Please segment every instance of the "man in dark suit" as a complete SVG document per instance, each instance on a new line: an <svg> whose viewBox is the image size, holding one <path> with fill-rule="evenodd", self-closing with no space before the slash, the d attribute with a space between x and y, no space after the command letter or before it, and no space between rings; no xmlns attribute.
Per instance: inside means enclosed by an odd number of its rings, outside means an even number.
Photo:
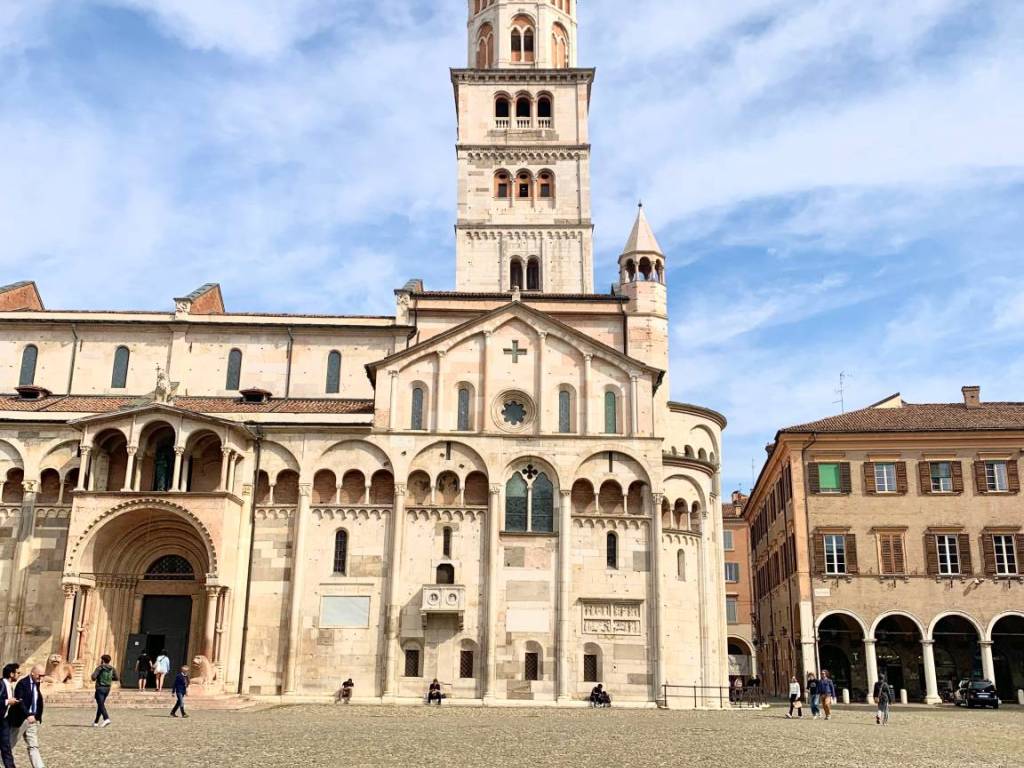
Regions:
<svg viewBox="0 0 1024 768"><path fill-rule="evenodd" d="M2 715L0 719L0 759L4 768L15 768L12 747L12 731L9 721L10 709L18 704L14 691L19 669L19 664L11 663L3 667L0 683L0 711Z"/></svg>
<svg viewBox="0 0 1024 768"><path fill-rule="evenodd" d="M15 698L18 702L9 710L8 719L12 732L12 746L23 740L26 747L32 768L45 768L39 749L38 734L43 715L44 703L40 687L40 683L45 671L41 664L32 667L29 675L19 681L15 687Z"/></svg>

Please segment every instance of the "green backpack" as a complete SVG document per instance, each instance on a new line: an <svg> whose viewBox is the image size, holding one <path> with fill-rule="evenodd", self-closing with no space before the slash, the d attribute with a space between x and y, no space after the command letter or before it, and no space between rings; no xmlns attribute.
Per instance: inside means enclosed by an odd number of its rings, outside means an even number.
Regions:
<svg viewBox="0 0 1024 768"><path fill-rule="evenodd" d="M99 674L97 678L97 686L110 688L114 679L114 672L112 667L105 666L100 668Z"/></svg>

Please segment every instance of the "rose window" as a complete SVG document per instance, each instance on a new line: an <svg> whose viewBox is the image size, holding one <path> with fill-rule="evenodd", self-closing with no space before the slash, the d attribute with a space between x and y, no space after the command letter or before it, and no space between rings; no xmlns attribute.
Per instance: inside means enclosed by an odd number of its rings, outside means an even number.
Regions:
<svg viewBox="0 0 1024 768"><path fill-rule="evenodd" d="M505 403L501 413L503 418L506 423L512 426L520 426L526 419L527 412L525 406L521 403L514 400L510 400Z"/></svg>

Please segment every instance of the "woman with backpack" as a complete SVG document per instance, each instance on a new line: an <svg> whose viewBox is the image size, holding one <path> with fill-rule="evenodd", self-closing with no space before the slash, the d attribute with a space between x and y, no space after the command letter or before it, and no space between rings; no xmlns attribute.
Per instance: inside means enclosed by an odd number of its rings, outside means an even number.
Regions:
<svg viewBox="0 0 1024 768"><path fill-rule="evenodd" d="M97 705L97 710L94 722L94 727L107 727L111 722L105 704L113 683L118 681L118 675L111 663L111 657L105 653L101 658L101 663L91 675L91 680L95 682L95 698Z"/></svg>

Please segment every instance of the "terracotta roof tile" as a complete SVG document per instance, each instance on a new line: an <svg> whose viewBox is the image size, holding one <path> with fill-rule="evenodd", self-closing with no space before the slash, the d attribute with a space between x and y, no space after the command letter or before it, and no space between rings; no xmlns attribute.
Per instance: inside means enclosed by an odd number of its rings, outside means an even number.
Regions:
<svg viewBox="0 0 1024 768"><path fill-rule="evenodd" d="M233 397L177 397L172 404L180 408L198 413L216 414L222 413L343 414L362 414L369 415L373 413L374 401L370 399L325 399L305 398L273 399L265 403L247 403ZM42 412L109 413L149 402L148 398L107 396L52 396L35 400L24 400L15 395L0 395L0 411Z"/></svg>
<svg viewBox="0 0 1024 768"><path fill-rule="evenodd" d="M782 429L781 433L803 433L807 432L834 433L967 431L991 431L1024 430L1024 402L989 402L970 409L962 403L942 404L905 404L895 408L868 408Z"/></svg>

